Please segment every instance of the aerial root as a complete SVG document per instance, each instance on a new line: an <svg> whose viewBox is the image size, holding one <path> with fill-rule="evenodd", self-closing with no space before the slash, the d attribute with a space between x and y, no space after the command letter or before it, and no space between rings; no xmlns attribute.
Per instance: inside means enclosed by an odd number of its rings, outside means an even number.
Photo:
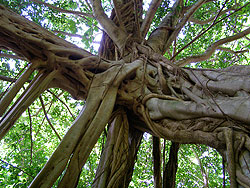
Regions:
<svg viewBox="0 0 250 188"><path fill-rule="evenodd" d="M128 153L129 151L129 125L126 113L122 109L117 109L119 110L115 113L116 115L109 127L107 139L96 174L95 182L93 183L92 187L118 187L121 179L123 178L124 173L126 173Z"/></svg>
<svg viewBox="0 0 250 188"><path fill-rule="evenodd" d="M173 100L177 101L182 102L182 99L177 98L172 96L167 95L163 95L152 93L147 95L143 98L142 103L142 105L146 105L145 104L148 100L152 98L156 98L168 100Z"/></svg>
<svg viewBox="0 0 250 188"><path fill-rule="evenodd" d="M182 91L192 100L198 104L204 105L205 106L209 106L209 104L203 99L196 95L188 89L186 87L182 87Z"/></svg>
<svg viewBox="0 0 250 188"><path fill-rule="evenodd" d="M74 150L72 153L73 154L71 158L65 174L64 175L58 187L73 187L77 185L78 181L77 177L81 174L81 170L87 159L92 149L98 140L105 127L109 120L114 107L117 90L117 88L109 88L104 96L100 101L100 103L97 112L94 116L88 123L86 130L81 137ZM105 87L101 88L98 96L103 97L102 92L105 92Z"/></svg>
<svg viewBox="0 0 250 188"><path fill-rule="evenodd" d="M0 102L0 116L2 116L7 108L10 104L16 95L23 86L24 85L27 80L28 82L28 80L30 76L34 71L38 64L31 64L20 77L6 94L2 99Z"/></svg>
<svg viewBox="0 0 250 188"><path fill-rule="evenodd" d="M5 114L1 120L0 121L0 139L2 139L7 132L8 132L15 122L28 107L30 105L36 100L39 96L49 85L53 79L57 76L58 72L57 70L56 70L49 73L42 73L37 75L33 82L32 81L22 94Z"/></svg>
<svg viewBox="0 0 250 188"><path fill-rule="evenodd" d="M233 139L233 130L229 128L226 128L224 131L225 140L226 142L227 154L228 170L230 178L230 183L231 183L230 187L233 188L237 188L236 173L236 168L234 156Z"/></svg>
<svg viewBox="0 0 250 188"><path fill-rule="evenodd" d="M240 143L236 150L235 155L235 162L238 163L239 161L239 156L240 152L242 149L246 141L246 137L244 136L242 137L241 138Z"/></svg>
<svg viewBox="0 0 250 188"><path fill-rule="evenodd" d="M237 182L245 188L250 188L250 179L242 173L241 169L239 165L237 165L236 168L237 169L236 172L237 179L236 177Z"/></svg>
<svg viewBox="0 0 250 188"><path fill-rule="evenodd" d="M158 75L159 77L159 81L161 88L163 94L169 94L170 90L169 92L170 88L168 86L167 82L164 76L161 65L159 64L157 64Z"/></svg>
<svg viewBox="0 0 250 188"><path fill-rule="evenodd" d="M160 137L164 137L164 135L155 127L154 122L153 123L149 115L148 111L144 106L142 103L140 107L141 107L143 117L146 123L155 135L156 136Z"/></svg>

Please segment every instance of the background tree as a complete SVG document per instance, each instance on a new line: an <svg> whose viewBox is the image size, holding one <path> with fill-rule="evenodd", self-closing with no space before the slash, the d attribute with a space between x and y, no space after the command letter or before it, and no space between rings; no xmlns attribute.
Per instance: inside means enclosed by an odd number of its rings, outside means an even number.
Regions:
<svg viewBox="0 0 250 188"><path fill-rule="evenodd" d="M25 174L29 177L18 184L26 184L30 182L30 187L76 187L82 179L81 172L91 178L95 172L95 178L91 183L92 187L128 187L131 180L138 151L144 132L152 134L152 146L148 151L153 153L152 157L154 166L154 187L168 187L188 185L193 183L182 181L176 176L178 164L186 155L193 156L192 162L196 161L199 172L194 183L199 184L199 178L205 187L218 185L209 179L210 170L203 158L210 156L202 144L212 147L220 153L226 164L231 187L250 187L249 154L250 149L249 130L249 74L250 70L249 66L234 66L238 64L247 64L249 57L249 17L250 3L246 1L227 0L223 1L200 0L194 1L183 0L169 1L152 0L147 11L143 10L144 2L140 0L116 0L105 2L99 0L81 1L51 1L45 2L37 0L23 1L0 1L0 40L1 56L6 58L21 59L16 61L14 71L7 62L2 60L1 79L13 83L11 87L2 81L0 109L0 138L5 137L1 147L9 146L8 150L26 150L17 161L28 164L27 170L20 169L20 174L12 173L10 180L17 179L18 175ZM104 31L98 52L94 49L95 37L100 31ZM67 42L74 37L81 37L82 43L76 40L77 45ZM3 160L4 168L9 168L11 172L15 166ZM197 144L190 147L191 151L179 144ZM169 148L169 160L165 161L167 148ZM17 129L11 130L15 122L19 122ZM159 138L172 141L170 145ZM95 147L96 143L102 148L102 152ZM45 148L36 147L46 142ZM144 186L149 186L152 182L148 180ZM79 186L90 186L81 182ZM3 157L10 158L10 152ZM220 67L225 69L206 69ZM38 160L33 161L34 154ZM97 160L100 156L96 172ZM80 45L89 50L83 50ZM43 113L44 120L40 120ZM66 101L72 104L67 106ZM215 158L214 163L219 163Z"/></svg>

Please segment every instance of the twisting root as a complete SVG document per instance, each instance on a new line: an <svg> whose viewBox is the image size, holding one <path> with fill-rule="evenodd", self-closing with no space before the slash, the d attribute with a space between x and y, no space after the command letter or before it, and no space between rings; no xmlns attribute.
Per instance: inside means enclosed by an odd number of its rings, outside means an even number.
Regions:
<svg viewBox="0 0 250 188"><path fill-rule="evenodd" d="M161 88L163 94L169 94L170 91L169 90L168 85L163 73L162 68L160 64L157 64L157 68L158 72L159 80Z"/></svg>
<svg viewBox="0 0 250 188"><path fill-rule="evenodd" d="M142 105L144 105L148 100L152 98L156 98L170 100L174 100L182 102L182 99L181 99L167 95L163 95L151 93L151 94L146 95L143 99L142 101Z"/></svg>
<svg viewBox="0 0 250 188"><path fill-rule="evenodd" d="M155 135L159 137L164 137L164 135L156 128L149 115L147 108L144 107L145 103L150 99L152 98L156 98L170 100L182 101L181 99L167 95L163 95L151 93L151 94L146 95L142 100L140 107L141 107L143 117L146 123Z"/></svg>
<svg viewBox="0 0 250 188"><path fill-rule="evenodd" d="M236 151L235 154L235 163L238 163L239 161L239 153L244 145L246 140L246 138L244 135L241 139L240 145L238 146Z"/></svg>
<svg viewBox="0 0 250 188"><path fill-rule="evenodd" d="M249 186L241 181L241 180L237 178L237 180L240 184L241 185L245 188L250 188L250 186Z"/></svg>
<svg viewBox="0 0 250 188"><path fill-rule="evenodd" d="M156 136L160 137L164 137L164 135L159 132L160 131L156 128L154 124L151 120L149 116L148 110L146 109L145 109L144 105L140 105L142 112L143 117L146 123L155 135Z"/></svg>

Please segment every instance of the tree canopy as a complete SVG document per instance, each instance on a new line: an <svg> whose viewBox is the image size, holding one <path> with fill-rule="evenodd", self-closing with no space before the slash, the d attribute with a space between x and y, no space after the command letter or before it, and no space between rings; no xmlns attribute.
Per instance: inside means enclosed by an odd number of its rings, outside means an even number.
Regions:
<svg viewBox="0 0 250 188"><path fill-rule="evenodd" d="M0 135L1 141L0 186L9 187L160 187L250 187L250 140L249 136L250 82L249 50L250 46L250 3L246 0L154 0L150 1L136 0L8 0L0 0Z"/></svg>

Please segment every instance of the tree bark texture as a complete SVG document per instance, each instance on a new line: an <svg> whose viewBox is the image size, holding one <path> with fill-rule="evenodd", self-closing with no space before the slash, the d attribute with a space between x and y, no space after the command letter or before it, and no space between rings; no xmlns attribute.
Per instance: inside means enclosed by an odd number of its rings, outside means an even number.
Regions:
<svg viewBox="0 0 250 188"><path fill-rule="evenodd" d="M132 177L133 168L140 142L142 138L142 132L135 129L131 126L129 126L129 121L126 116L126 113L122 110L117 110L116 114L112 123L110 124L107 139L101 158L96 174L95 180L92 187L119 187L123 188L128 187L130 181Z"/></svg>
<svg viewBox="0 0 250 188"><path fill-rule="evenodd" d="M169 159L165 167L164 166L163 177L163 188L174 188L176 186L175 179L176 181L176 176L178 165L178 156L179 144L174 142L173 141L170 148Z"/></svg>
<svg viewBox="0 0 250 188"><path fill-rule="evenodd" d="M226 39L221 40L211 45L204 54L172 62L162 55L167 51L185 24L198 8L209 1L199 0L190 7L184 7L182 0L176 0L172 8L172 12L166 15L161 24L151 34L147 40L143 38L148 30L152 15L148 15L142 22L142 0L114 1L115 6L110 18L105 14L100 0L90 1L95 17L105 30L98 57L58 37L34 23L0 5L0 47L13 51L19 56L27 59L31 64L2 100L0 104L0 114L2 118L0 122L0 139L8 132L15 122L34 100L47 88L60 88L68 92L76 99L86 101L86 105L46 164L29 187L51 187L64 170L66 171L58 187L76 187L81 170L99 137L107 124L109 124L108 137L92 187L128 187L132 174L138 148L143 132L148 132L154 136L155 181L156 188L161 185L160 177L159 144L158 139L162 138L173 141L169 161L164 171L163 187L173 187L177 166L177 153L179 144L185 144L190 143L207 145L217 149L226 159L232 187L242 186L249 187L250 183L250 174L247 164L250 160L249 116L250 102L250 66L235 66L221 70L181 68L185 64L203 60L209 56L221 45L245 36L250 33L250 28L242 31ZM39 72L16 102L6 111L18 91L34 70ZM160 2L152 1L152 5L158 7ZM156 14L152 9L149 14ZM171 171L172 177L167 176Z"/></svg>
<svg viewBox="0 0 250 188"><path fill-rule="evenodd" d="M153 135L153 156L154 172L154 187L158 188L162 187L162 183L161 170L161 154L160 139L158 137L154 137Z"/></svg>

